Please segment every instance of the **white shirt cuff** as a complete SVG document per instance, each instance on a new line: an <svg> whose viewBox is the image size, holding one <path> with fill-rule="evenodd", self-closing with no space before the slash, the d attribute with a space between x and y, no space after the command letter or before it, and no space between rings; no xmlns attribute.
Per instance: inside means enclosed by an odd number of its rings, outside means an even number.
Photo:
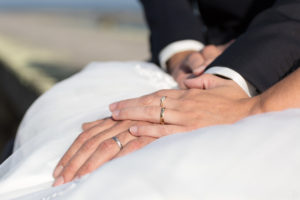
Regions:
<svg viewBox="0 0 300 200"><path fill-rule="evenodd" d="M167 66L166 64L169 59L174 55L180 52L191 50L197 51L201 51L204 47L204 46L201 42L194 40L182 40L180 41L174 42L168 45L160 52L159 57L160 64L163 70L167 71Z"/></svg>
<svg viewBox="0 0 300 200"><path fill-rule="evenodd" d="M249 97L252 97L256 95L257 93L255 88L240 75L240 74L233 70L229 68L225 67L215 66L216 67L212 67L205 71L206 74L214 74L222 76L228 78L232 80L236 83L246 92Z"/></svg>

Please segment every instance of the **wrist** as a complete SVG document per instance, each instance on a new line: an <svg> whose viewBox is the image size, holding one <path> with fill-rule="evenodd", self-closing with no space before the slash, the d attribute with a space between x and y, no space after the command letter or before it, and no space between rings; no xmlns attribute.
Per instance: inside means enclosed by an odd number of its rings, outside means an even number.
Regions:
<svg viewBox="0 0 300 200"><path fill-rule="evenodd" d="M241 87L249 97L255 96L256 94L256 89L246 80L237 72L233 70L230 68L223 66L213 66L205 71L206 74L212 74L227 78L232 80L240 86L238 87Z"/></svg>
<svg viewBox="0 0 300 200"><path fill-rule="evenodd" d="M263 105L263 101L261 95L260 95L250 98L250 102L248 103L250 103L249 116L254 115L261 114L265 112L266 112Z"/></svg>

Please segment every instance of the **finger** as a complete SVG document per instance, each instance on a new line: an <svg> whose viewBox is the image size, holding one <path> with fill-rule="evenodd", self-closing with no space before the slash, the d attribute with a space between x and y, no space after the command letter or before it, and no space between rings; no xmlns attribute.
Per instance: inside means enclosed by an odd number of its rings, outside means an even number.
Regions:
<svg viewBox="0 0 300 200"><path fill-rule="evenodd" d="M155 105L159 105L161 97L166 96L169 98L173 99L177 99L179 98L187 92L184 90L161 90L154 93L140 97L136 98L130 99L125 100L111 104L110 107L109 107L112 112L116 110L119 110L126 107L146 106L150 105L155 106ZM158 101L156 100L159 99Z"/></svg>
<svg viewBox="0 0 300 200"><path fill-rule="evenodd" d="M207 66L211 64L223 51L221 49L214 45L208 45L201 51L204 58L204 59L201 66L198 67L193 70L193 74L198 76L202 74L204 74L203 73Z"/></svg>
<svg viewBox="0 0 300 200"><path fill-rule="evenodd" d="M156 106L148 106L144 107L135 107L125 108L121 110L114 111L111 116L116 120L128 120L145 121L155 123L160 123L160 116L162 111L160 107ZM168 124L184 125L186 120L184 112L180 112L175 110L169 109L165 109L163 119L164 117L164 122Z"/></svg>
<svg viewBox="0 0 300 200"><path fill-rule="evenodd" d="M114 158L114 159L117 158L124 156L139 149L140 149L145 146L156 140L156 138L150 137L139 137L131 141L125 146L124 147Z"/></svg>
<svg viewBox="0 0 300 200"><path fill-rule="evenodd" d="M90 173L108 161L109 161L115 157L120 151L122 151L116 142L112 138L107 140L102 143L101 144L93 154L84 164L78 171L75 176L76 177L80 177L89 173ZM125 146L131 141L136 139L137 138L133 136L127 131L125 131L117 136L117 137L123 146Z"/></svg>
<svg viewBox="0 0 300 200"><path fill-rule="evenodd" d="M82 130L85 131L103 122L105 119L101 119L99 120L94 121L90 122L87 122L82 124Z"/></svg>
<svg viewBox="0 0 300 200"><path fill-rule="evenodd" d="M216 57L212 58L210 58L206 59L204 63L203 62L203 66L207 67L209 65L213 62Z"/></svg>
<svg viewBox="0 0 300 200"><path fill-rule="evenodd" d="M64 168L71 159L76 153L88 140L92 138L96 135L102 132L104 132L99 137L99 142L101 142L101 137L103 137L102 141L103 140L106 139L107 135L108 135L112 132L120 132L124 130L119 130L119 126L112 129L117 122L111 119L108 119L99 125L87 130L79 135L71 146L64 155L57 165L53 173L53 177L55 178L59 176L60 174L64 169Z"/></svg>
<svg viewBox="0 0 300 200"><path fill-rule="evenodd" d="M186 86L186 87L191 89L192 88L203 89L207 88L205 86L205 79L204 79L200 76L192 79L188 79L184 81L184 82Z"/></svg>
<svg viewBox="0 0 300 200"><path fill-rule="evenodd" d="M109 160L119 152L120 148L116 142L111 138L110 138L100 143L95 142L94 144L92 143L79 151L77 155L71 160L60 175L61 176L57 177L53 185L53 186L57 186L69 182L78 176L82 176L83 175L91 172L105 162ZM128 130L123 132L117 136L121 143L125 145L131 140L136 138L130 134L129 134ZM88 157L83 157L79 154L85 153L86 150L90 152Z"/></svg>
<svg viewBox="0 0 300 200"><path fill-rule="evenodd" d="M175 79L178 84L178 87L181 89L186 89L186 86L184 84L184 80L185 80L192 74L188 73L184 72L185 71L180 70L180 73L179 71Z"/></svg>
<svg viewBox="0 0 300 200"><path fill-rule="evenodd" d="M159 96L159 97L166 96L174 99L178 99L179 98L186 93L186 90L176 89L166 89L164 90L160 90L154 93L154 95Z"/></svg>
<svg viewBox="0 0 300 200"><path fill-rule="evenodd" d="M193 74L196 76L198 76L204 73L205 70L208 65L207 66L204 62L204 64L197 68L193 70Z"/></svg>
<svg viewBox="0 0 300 200"><path fill-rule="evenodd" d="M229 83L227 79L221 78L215 75L209 74L205 74L198 77L191 79L186 80L185 83L188 88L193 89L191 88L204 89L210 89L219 87L228 85L228 83Z"/></svg>
<svg viewBox="0 0 300 200"><path fill-rule="evenodd" d="M131 134L135 136L146 136L158 138L166 136L171 134L188 131L189 130L188 128L183 126L169 125L150 125L146 126L134 126L129 129Z"/></svg>
<svg viewBox="0 0 300 200"><path fill-rule="evenodd" d="M150 95L148 95L143 97L130 100L127 100L119 103L118 107L118 111L119 110L132 107L136 107L153 106L157 106L159 107L161 103L161 100L162 96ZM178 100L174 99L170 97L166 96L165 100L163 102L163 106L168 108L170 109L174 109L178 107Z"/></svg>
<svg viewBox="0 0 300 200"><path fill-rule="evenodd" d="M235 42L235 39L232 40L225 44L216 46L219 50L223 52L230 46Z"/></svg>
<svg viewBox="0 0 300 200"><path fill-rule="evenodd" d="M217 57L222 53L222 50L221 50L214 45L209 45L207 46L201 51L206 61L207 59L212 60L213 60Z"/></svg>
<svg viewBox="0 0 300 200"><path fill-rule="evenodd" d="M77 171L84 163L96 149L100 142L100 140L93 139L88 141L77 151L77 153L65 164L60 166L65 166L62 168L62 172L55 177L55 184L54 182L53 186L61 185L57 182L59 182L59 180L63 179L64 183L69 182L73 177Z"/></svg>
<svg viewBox="0 0 300 200"><path fill-rule="evenodd" d="M184 63L184 65L185 65L192 71L198 68L203 64L204 60L204 59L203 55L199 52L197 52L190 54L190 55L186 60Z"/></svg>

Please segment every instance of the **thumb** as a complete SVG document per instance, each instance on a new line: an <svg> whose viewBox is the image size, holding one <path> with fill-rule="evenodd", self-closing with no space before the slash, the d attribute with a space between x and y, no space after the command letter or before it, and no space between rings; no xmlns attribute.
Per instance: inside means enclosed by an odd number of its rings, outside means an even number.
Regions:
<svg viewBox="0 0 300 200"><path fill-rule="evenodd" d="M222 86L228 85L228 80L221 78L215 75L209 74L204 74L202 75L192 79L188 79L184 81L185 84L187 88L204 89L210 89Z"/></svg>
<svg viewBox="0 0 300 200"><path fill-rule="evenodd" d="M192 89L192 88L199 89L203 89L205 88L203 78L200 77L202 76L198 76L198 77L190 79L188 79L184 80L184 84L185 84L187 88Z"/></svg>
<svg viewBox="0 0 300 200"><path fill-rule="evenodd" d="M205 60L204 59L203 55L199 52L195 52L191 54L190 54L184 62L183 65L187 67L191 72L195 70L201 66L202 66Z"/></svg>

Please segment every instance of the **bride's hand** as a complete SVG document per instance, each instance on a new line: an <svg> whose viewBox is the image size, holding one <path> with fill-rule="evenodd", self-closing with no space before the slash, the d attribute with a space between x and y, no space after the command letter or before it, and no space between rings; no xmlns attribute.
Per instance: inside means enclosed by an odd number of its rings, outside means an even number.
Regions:
<svg viewBox="0 0 300 200"><path fill-rule="evenodd" d="M55 180L54 187L71 181L77 177L80 177L93 171L108 161L118 157L123 156L138 149L139 149L155 140L153 137L134 137L128 131L131 126L138 125L145 125L150 123L131 121L115 121L110 118L99 120L94 122L82 124L83 132L80 134L59 162L53 174ZM116 141L112 139L115 135L123 147L121 150Z"/></svg>
<svg viewBox="0 0 300 200"><path fill-rule="evenodd" d="M256 98L249 98L245 92L233 81L220 78L215 76L215 80L213 83L217 85L217 87L206 90L199 89L181 90L164 90L138 98L123 101L110 105L110 109L115 120L134 120L147 121L157 124L154 125L131 126L130 131L134 136L150 136L158 138L167 135L179 132L184 132L211 125L233 123L249 115L256 102ZM160 124L161 120L160 114L161 116L162 109L160 105L160 101L163 96L167 97L163 103L165 108L163 117L165 122L165 125Z"/></svg>

